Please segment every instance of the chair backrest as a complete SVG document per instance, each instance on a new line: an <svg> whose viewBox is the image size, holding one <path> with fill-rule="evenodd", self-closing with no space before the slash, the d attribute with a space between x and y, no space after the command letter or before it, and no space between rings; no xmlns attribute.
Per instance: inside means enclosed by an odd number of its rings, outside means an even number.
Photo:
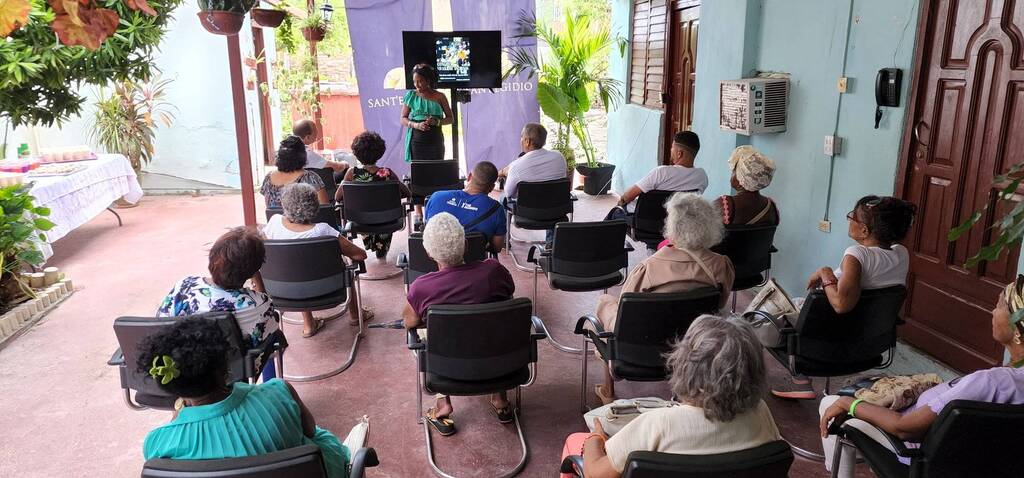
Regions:
<svg viewBox="0 0 1024 478"><path fill-rule="evenodd" d="M345 263L342 258L341 248L337 238L331 237L288 240L265 240L266 259L260 271L266 291L271 297L298 300L314 298L344 290L349 286L351 281Z"/></svg>
<svg viewBox="0 0 1024 478"><path fill-rule="evenodd" d="M329 202L333 203L335 199L335 194L338 186L334 176L334 170L329 168L304 168L308 170L315 172L320 178L324 184L325 189Z"/></svg>
<svg viewBox="0 0 1024 478"><path fill-rule="evenodd" d="M625 249L625 240L628 226L624 220L612 220L593 222L562 222L555 225L551 257L550 272L578 277L592 277L610 274L628 266L628 253Z"/></svg>
<svg viewBox="0 0 1024 478"><path fill-rule="evenodd" d="M321 451L316 445L303 445L298 447L270 453L245 457L208 460L187 460L153 459L146 461L141 474L141 478L318 478L327 476Z"/></svg>
<svg viewBox="0 0 1024 478"><path fill-rule="evenodd" d="M694 320L702 314L713 313L718 309L721 293L719 289L712 287L703 287L689 291L674 293L627 293L622 295L615 324L615 337L610 343L614 360L647 367L664 367L665 362L664 355L670 351L672 342L684 335Z"/></svg>
<svg viewBox="0 0 1024 478"><path fill-rule="evenodd" d="M434 161L412 161L410 165L410 180L409 189L413 196L421 199L438 191L463 189L464 185L460 177L459 162L455 160L436 160Z"/></svg>
<svg viewBox="0 0 1024 478"><path fill-rule="evenodd" d="M652 190L638 195L634 212L632 225L634 238L644 242L660 242L663 238L664 225L667 215L665 203L674 192L658 190Z"/></svg>
<svg viewBox="0 0 1024 478"><path fill-rule="evenodd" d="M343 192L343 211L345 220L358 224L366 224L371 225L392 223L405 218L405 210L402 206L400 183L396 181L358 182L344 181L341 185Z"/></svg>
<svg viewBox="0 0 1024 478"><path fill-rule="evenodd" d="M731 225L726 227L726 234L721 243L711 248L712 251L729 257L733 265L736 278L745 278L759 275L771 267L771 253L777 225Z"/></svg>
<svg viewBox="0 0 1024 478"><path fill-rule="evenodd" d="M726 453L707 455L689 455L662 453L647 451L634 451L628 455L622 477L629 478L786 478L793 460L793 456L790 445L782 439L749 449Z"/></svg>
<svg viewBox="0 0 1024 478"><path fill-rule="evenodd" d="M1012 448L1020 439L1024 424L1024 405L998 404L964 400L955 400L948 403L933 423L922 442L921 448L924 460L913 460L911 476L939 478L971 476L999 478L1021 477L1021 459L1010 449L1001 449L1004 445Z"/></svg>
<svg viewBox="0 0 1024 478"><path fill-rule="evenodd" d="M517 198L514 208L514 215L536 221L543 221L556 220L573 212L573 204L571 194L571 184L569 179L559 179L541 182L522 182L518 184Z"/></svg>
<svg viewBox="0 0 1024 478"><path fill-rule="evenodd" d="M411 284L416 278L427 273L438 271L438 265L426 252L423 246L423 240L422 233L412 233L408 239L408 283ZM488 239L477 230L466 234L466 248L464 254L464 263L481 261L487 258Z"/></svg>
<svg viewBox="0 0 1024 478"><path fill-rule="evenodd" d="M182 320L209 320L215 322L223 332L232 348L229 354L229 368L228 383L247 380L244 363L242 359L247 347L234 316L231 312L206 312L205 313L182 317L119 317L114 320L113 329L125 361L125 376L127 387L149 397L168 397L172 403L176 398L160 389L148 373L137 371L138 354L138 346L145 338L165 330Z"/></svg>
<svg viewBox="0 0 1024 478"><path fill-rule="evenodd" d="M504 376L522 369L535 359L531 330L532 302L525 298L517 298L509 300L491 303L468 305L436 305L428 307L426 317L428 337L425 356L427 372L451 379L466 381L484 381Z"/></svg>
<svg viewBox="0 0 1024 478"><path fill-rule="evenodd" d="M800 311L796 326L799 336L798 356L819 362L842 363L869 361L895 346L899 314L906 295L906 288L901 285L879 289L863 290L853 311L843 314L836 313L823 292L815 291L808 294Z"/></svg>
<svg viewBox="0 0 1024 478"><path fill-rule="evenodd" d="M314 223L325 223L333 228L338 229L339 227L339 219L337 211L333 205L320 205L318 210L314 219ZM283 215L283 209L280 207L268 207L266 210L266 219L269 221L271 217L277 214Z"/></svg>

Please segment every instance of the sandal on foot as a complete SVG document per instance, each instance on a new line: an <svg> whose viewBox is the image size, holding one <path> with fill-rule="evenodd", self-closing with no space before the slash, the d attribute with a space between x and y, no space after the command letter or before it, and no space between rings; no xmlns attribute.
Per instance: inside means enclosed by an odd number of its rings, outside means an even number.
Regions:
<svg viewBox="0 0 1024 478"><path fill-rule="evenodd" d="M816 394L810 381L799 382L795 380L790 379L780 386L773 386L771 392L774 396L781 398L800 400L812 400L816 398Z"/></svg>
<svg viewBox="0 0 1024 478"><path fill-rule="evenodd" d="M310 338L314 336L324 327L325 323L324 319L316 319L314 329L309 331L303 332L302 337L305 338Z"/></svg>
<svg viewBox="0 0 1024 478"><path fill-rule="evenodd" d="M452 435L456 432L455 423L450 417L436 417L436 408L429 408L425 415L425 418L428 422L437 432L443 436L448 436Z"/></svg>
<svg viewBox="0 0 1024 478"><path fill-rule="evenodd" d="M614 396L606 395L603 391L603 386L599 384L595 386L595 394L601 402L603 406L611 403L615 400Z"/></svg>
<svg viewBox="0 0 1024 478"><path fill-rule="evenodd" d="M371 309L366 307L362 307L362 311L363 323L372 321L375 316L373 309ZM358 318L350 318L349 325L354 326L360 325L359 324Z"/></svg>
<svg viewBox="0 0 1024 478"><path fill-rule="evenodd" d="M492 403L491 405L500 423L505 424L511 423L515 418L515 414L513 409L510 403L505 405L503 408L498 408Z"/></svg>

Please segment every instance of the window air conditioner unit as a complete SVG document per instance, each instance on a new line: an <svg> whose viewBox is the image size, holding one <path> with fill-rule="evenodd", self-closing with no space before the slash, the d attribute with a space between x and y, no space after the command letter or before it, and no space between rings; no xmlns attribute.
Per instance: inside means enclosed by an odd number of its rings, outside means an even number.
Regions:
<svg viewBox="0 0 1024 478"><path fill-rule="evenodd" d="M720 129L744 135L783 132L787 129L787 110L789 83L787 78L751 78L747 79L720 81Z"/></svg>

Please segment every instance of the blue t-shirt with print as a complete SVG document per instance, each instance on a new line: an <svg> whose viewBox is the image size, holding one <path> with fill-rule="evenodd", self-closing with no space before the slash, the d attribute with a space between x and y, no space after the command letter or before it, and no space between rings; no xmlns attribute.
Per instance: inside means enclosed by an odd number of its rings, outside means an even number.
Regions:
<svg viewBox="0 0 1024 478"><path fill-rule="evenodd" d="M446 212L455 216L463 226L481 215L487 213L498 202L485 194L469 194L462 190L451 190L433 193L427 203L425 214L426 220L441 212ZM506 224L504 215L500 207L481 222L469 228L467 232L477 231L489 238L496 236L502 236L506 234Z"/></svg>

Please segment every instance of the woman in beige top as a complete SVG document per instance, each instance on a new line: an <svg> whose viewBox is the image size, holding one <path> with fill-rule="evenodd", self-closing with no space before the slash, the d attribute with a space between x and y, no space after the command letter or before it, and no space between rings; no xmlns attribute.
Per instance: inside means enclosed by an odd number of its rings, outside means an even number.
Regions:
<svg viewBox="0 0 1024 478"><path fill-rule="evenodd" d="M753 448L780 439L780 435L770 411L762 398L766 389L766 375L761 346L749 325L740 319L703 315L695 320L681 341L677 342L666 362L672 373L670 380L672 391L679 401L680 405L644 412L610 438L604 433L599 420L595 420L593 434L574 433L566 439L562 457L582 453L586 478L616 478L622 475L629 454L634 451L650 451L681 454L702 455L726 453Z"/></svg>
<svg viewBox="0 0 1024 478"><path fill-rule="evenodd" d="M712 252L708 249L723 239L724 231L720 212L709 202L692 193L675 193L665 204L667 212L664 236L672 245L659 250L635 267L627 277L618 297L603 293L598 300L597 315L606 330L614 330L621 294L632 292L655 293L683 292L708 286L721 288L720 307L724 306L730 294L735 274L731 261L725 256ZM614 398L614 382L605 363L605 382L595 388L597 396L605 403L610 403Z"/></svg>

